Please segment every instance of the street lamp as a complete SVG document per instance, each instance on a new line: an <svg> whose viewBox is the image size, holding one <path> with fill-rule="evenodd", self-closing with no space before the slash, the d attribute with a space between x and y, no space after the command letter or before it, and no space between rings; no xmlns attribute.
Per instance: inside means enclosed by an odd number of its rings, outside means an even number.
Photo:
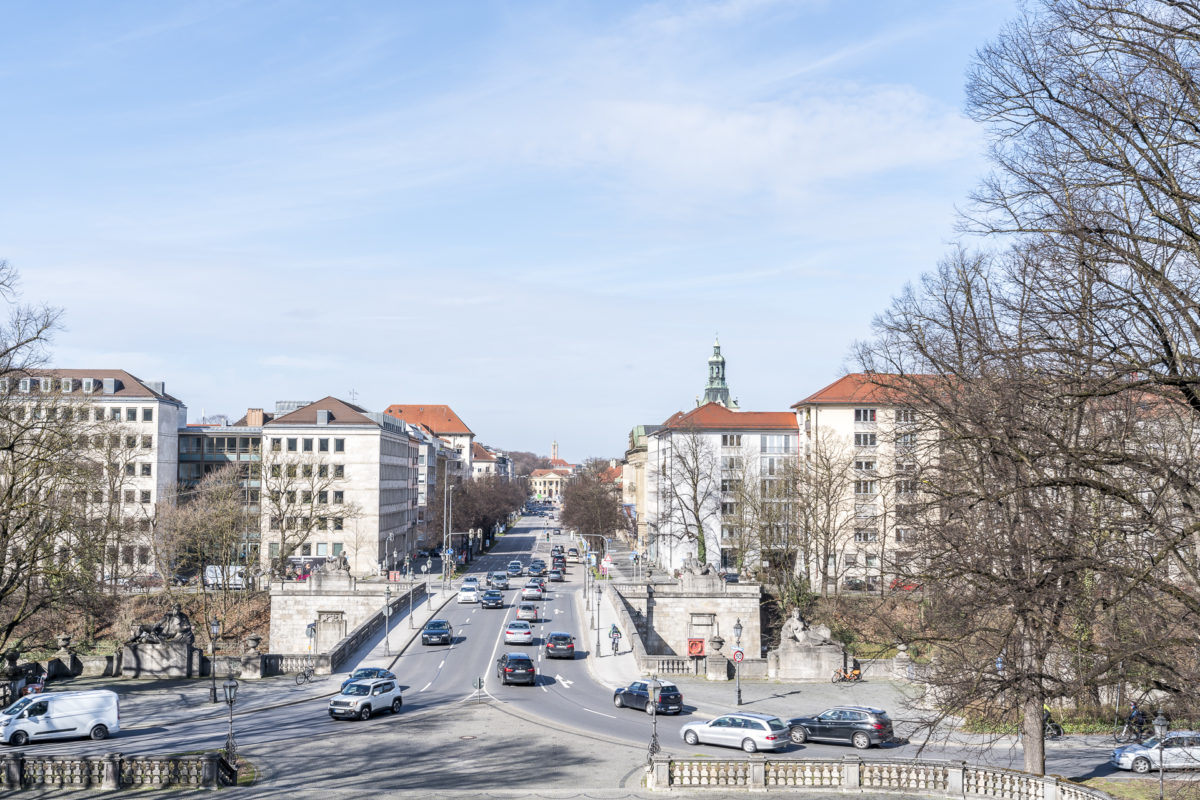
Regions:
<svg viewBox="0 0 1200 800"><path fill-rule="evenodd" d="M1165 742L1169 729L1169 722L1165 717L1160 710L1153 721L1152 725L1158 742L1157 746L1159 762L1159 800L1163 800L1164 789L1163 770L1164 770L1163 759Z"/></svg>
<svg viewBox="0 0 1200 800"><path fill-rule="evenodd" d="M215 675L216 668L215 661L216 640L220 633L221 623L214 614L209 624L210 640L210 674L212 681L210 691L210 703L217 703L218 699Z"/></svg>
<svg viewBox="0 0 1200 800"><path fill-rule="evenodd" d="M736 706L742 705L742 696L740 686L740 659L737 657L740 650L741 637L744 630L739 617L734 625L735 645L735 671L736 693Z"/></svg>
<svg viewBox="0 0 1200 800"><path fill-rule="evenodd" d="M223 683L224 692L229 711L229 724L225 750L225 761L232 766L237 767L237 756L236 743L234 738L233 717L233 710L239 685L237 680L231 678Z"/></svg>
<svg viewBox="0 0 1200 800"><path fill-rule="evenodd" d="M385 648L385 656L390 656L390 646L389 641L390 623L391 591L390 582L385 585L385 606L384 610L385 618L384 644Z"/></svg>
<svg viewBox="0 0 1200 800"><path fill-rule="evenodd" d="M596 649L597 657L600 657L600 621L599 617L601 592L601 588L598 582L594 580L595 592L595 604L594 608L596 632Z"/></svg>
<svg viewBox="0 0 1200 800"><path fill-rule="evenodd" d="M660 700L662 684L653 673L647 685L651 702L650 710L652 725L652 734L649 745L647 759L648 764L652 762L653 757L661 750L657 734L657 706Z"/></svg>

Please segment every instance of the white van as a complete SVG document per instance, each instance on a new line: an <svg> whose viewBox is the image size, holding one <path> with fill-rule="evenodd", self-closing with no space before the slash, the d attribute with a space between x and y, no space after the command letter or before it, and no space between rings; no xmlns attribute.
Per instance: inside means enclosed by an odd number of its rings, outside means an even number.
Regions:
<svg viewBox="0 0 1200 800"><path fill-rule="evenodd" d="M106 690L93 690L48 693L26 696L0 712L0 742L15 746L23 746L32 741L66 738L89 738L100 741L120 731L120 723L117 693Z"/></svg>
<svg viewBox="0 0 1200 800"><path fill-rule="evenodd" d="M245 588L245 567L241 565L233 565L226 567L215 565L207 565L204 571L204 584L211 588L218 588L241 589Z"/></svg>

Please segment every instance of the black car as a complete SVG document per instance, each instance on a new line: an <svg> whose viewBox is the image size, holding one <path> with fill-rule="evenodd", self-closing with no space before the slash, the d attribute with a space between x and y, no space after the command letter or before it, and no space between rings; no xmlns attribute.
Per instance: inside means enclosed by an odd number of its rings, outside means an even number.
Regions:
<svg viewBox="0 0 1200 800"><path fill-rule="evenodd" d="M387 679L396 680L395 674L386 669L373 667L355 669L345 681L340 685L343 691L347 685L355 681L364 680Z"/></svg>
<svg viewBox="0 0 1200 800"><path fill-rule="evenodd" d="M546 658L562 658L573 659L575 655L574 639L569 633L557 632L550 632L546 638L544 647Z"/></svg>
<svg viewBox="0 0 1200 800"><path fill-rule="evenodd" d="M483 608L504 608L504 601L502 593L496 589L492 589L484 592L481 597L480 601Z"/></svg>
<svg viewBox="0 0 1200 800"><path fill-rule="evenodd" d="M421 634L421 641L423 645L438 644L443 644L450 645L453 640L453 634L451 626L447 620L441 619L431 619L426 624Z"/></svg>
<svg viewBox="0 0 1200 800"><path fill-rule="evenodd" d="M505 653L497 661L497 676L504 686L514 682L525 683L533 686L536 682L536 671L532 660L526 653Z"/></svg>
<svg viewBox="0 0 1200 800"><path fill-rule="evenodd" d="M810 739L816 741L838 741L851 743L856 749L866 749L873 745L880 745L893 739L893 725L886 711L877 708L857 706L841 706L832 708L812 717L803 717L787 720L791 733L791 739L794 743L801 744Z"/></svg>
<svg viewBox="0 0 1200 800"><path fill-rule="evenodd" d="M640 680L634 682L627 687L619 688L614 691L613 700L615 707L620 708L626 707L643 710L649 713L651 704L648 680ZM679 689L675 684L665 681L660 681L659 700L656 713L669 714L680 714L683 706L683 698Z"/></svg>
<svg viewBox="0 0 1200 800"><path fill-rule="evenodd" d="M528 569L528 575L533 576L542 576L546 571L545 565L542 563L532 561Z"/></svg>

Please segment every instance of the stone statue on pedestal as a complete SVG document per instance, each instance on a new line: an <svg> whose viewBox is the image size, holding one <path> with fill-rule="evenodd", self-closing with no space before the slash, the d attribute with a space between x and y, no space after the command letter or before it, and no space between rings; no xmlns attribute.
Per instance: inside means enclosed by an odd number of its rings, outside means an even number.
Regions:
<svg viewBox="0 0 1200 800"><path fill-rule="evenodd" d="M780 634L780 648L793 648L801 646L819 646L834 644L831 640L832 631L826 626L822 625L813 628L801 617L798 609L793 609L792 613L782 626Z"/></svg>
<svg viewBox="0 0 1200 800"><path fill-rule="evenodd" d="M137 623L131 627L131 636L127 644L155 644L167 642L183 642L190 646L194 643L194 633L189 618L182 611L180 604L176 603L164 616L161 621L153 626Z"/></svg>

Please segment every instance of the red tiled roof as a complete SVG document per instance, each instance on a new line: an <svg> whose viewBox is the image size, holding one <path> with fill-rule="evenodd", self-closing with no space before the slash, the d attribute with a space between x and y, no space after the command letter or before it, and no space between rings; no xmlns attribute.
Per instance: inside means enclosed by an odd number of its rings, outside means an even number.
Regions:
<svg viewBox="0 0 1200 800"><path fill-rule="evenodd" d="M371 425L378 426L378 423L365 416L366 411L359 407L329 396L284 415L278 416L269 422L265 422L264 427L291 425L316 425L318 410L330 411L329 423L333 425Z"/></svg>
<svg viewBox="0 0 1200 800"><path fill-rule="evenodd" d="M792 408L810 404L851 404L855 403L874 404L885 404L898 402L903 380L927 377L919 375L904 376L885 374L851 373L797 403L793 404ZM895 388L889 387L888 383L893 380L897 384Z"/></svg>
<svg viewBox="0 0 1200 800"><path fill-rule="evenodd" d="M424 405L414 404L410 405L394 404L386 409L384 413L411 423L425 426L438 435L453 434L473 435L473 433L448 405Z"/></svg>
<svg viewBox="0 0 1200 800"><path fill-rule="evenodd" d="M552 467L573 468L571 467L575 466L561 459L550 459L549 462Z"/></svg>
<svg viewBox="0 0 1200 800"><path fill-rule="evenodd" d="M717 403L708 403L685 413L678 412L665 421L664 427L671 429L687 428L705 430L796 430L798 426L796 415L792 412L752 412L731 410Z"/></svg>
<svg viewBox="0 0 1200 800"><path fill-rule="evenodd" d="M179 403L179 399L164 392L156 392L145 382L125 370L101 369L73 369L48 368L32 370L27 372L14 372L9 375L10 391L16 392L18 379L24 377L34 378L31 394L41 394L39 385L35 382L37 378L45 377L57 379L50 393L54 395L102 399L106 398L157 398ZM82 391L82 382L83 378L93 378L97 383L95 390L89 394ZM102 381L107 378L115 379L115 391L111 394L105 394L102 389ZM61 378L75 381L71 392L61 392Z"/></svg>
<svg viewBox="0 0 1200 800"><path fill-rule="evenodd" d="M531 472L530 477L541 477L547 475L554 474L563 477L568 477L570 473L568 470L558 469L536 469Z"/></svg>
<svg viewBox="0 0 1200 800"><path fill-rule="evenodd" d="M472 461L496 461L495 457L490 453L483 446L477 442L472 442Z"/></svg>

